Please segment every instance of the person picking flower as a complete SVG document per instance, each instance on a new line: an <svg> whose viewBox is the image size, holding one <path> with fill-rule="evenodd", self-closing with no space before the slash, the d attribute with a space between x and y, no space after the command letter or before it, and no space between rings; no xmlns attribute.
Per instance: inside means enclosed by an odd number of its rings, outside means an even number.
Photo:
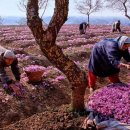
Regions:
<svg viewBox="0 0 130 130"><path fill-rule="evenodd" d="M90 93L91 93L96 89L95 85L97 77L108 77L111 82L113 83L117 83L121 82L119 78L119 74L120 70L121 67L125 67L128 69L130 69L130 64L129 66L130 59L130 55L128 49L130 46L130 38L126 36L119 36L121 37L113 38L107 38L95 44L91 53L88 66L88 71L89 69L88 76L88 82L90 89ZM127 64L121 62L121 58L123 57L127 62Z"/></svg>
<svg viewBox="0 0 130 130"><path fill-rule="evenodd" d="M10 89L15 93L18 95L22 94L21 93L19 87L16 86L14 81L7 76L5 69L6 67L10 67L15 78L17 83L18 84L20 80L20 74L21 76L18 65L18 61L13 51L12 50L8 50L4 48L1 46L0 47L0 79L2 83L2 86L5 87L3 88L7 90Z"/></svg>

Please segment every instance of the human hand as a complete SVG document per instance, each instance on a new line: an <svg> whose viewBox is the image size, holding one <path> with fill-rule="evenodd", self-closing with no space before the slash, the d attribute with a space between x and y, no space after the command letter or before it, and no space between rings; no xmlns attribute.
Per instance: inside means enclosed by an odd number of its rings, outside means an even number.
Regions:
<svg viewBox="0 0 130 130"><path fill-rule="evenodd" d="M21 96L22 95L19 87L18 87L14 84L13 83L8 86L13 90L16 95Z"/></svg>
<svg viewBox="0 0 130 130"><path fill-rule="evenodd" d="M16 86L20 87L24 86L19 82L21 81L16 81L15 84Z"/></svg>
<svg viewBox="0 0 130 130"><path fill-rule="evenodd" d="M121 63L120 62L120 66L125 67L128 69L130 69L130 65L129 64Z"/></svg>
<svg viewBox="0 0 130 130"><path fill-rule="evenodd" d="M9 89L7 88L9 87L6 82L4 85L3 83L3 88L5 89Z"/></svg>
<svg viewBox="0 0 130 130"><path fill-rule="evenodd" d="M130 69L130 65L128 63L126 66L127 69Z"/></svg>

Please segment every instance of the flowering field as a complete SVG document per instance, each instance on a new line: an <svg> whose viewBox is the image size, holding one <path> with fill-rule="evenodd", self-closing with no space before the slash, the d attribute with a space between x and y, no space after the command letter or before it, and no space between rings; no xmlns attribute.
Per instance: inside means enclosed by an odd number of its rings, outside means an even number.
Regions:
<svg viewBox="0 0 130 130"><path fill-rule="evenodd" d="M6 94L2 88L0 88L0 127L4 127L19 120L24 119L31 116L36 113L43 112L49 110L53 110L61 106L61 105L70 103L70 97L71 91L69 87L69 83L65 76L47 60L47 58L43 56L31 33L31 32L27 26L0 26L0 45L1 45L7 48L12 49L17 53L16 55L19 61L20 69L22 73L22 80L21 80L24 85L26 89L26 99L18 100L11 96ZM90 53L94 43L99 41L104 38L112 38L120 36L121 34L117 32L112 34L110 25L91 25L90 29L86 30L86 34L81 35L79 34L78 25L64 25L61 29L56 40L56 44L61 47L65 55L66 55L71 59L82 69L87 73L87 65ZM36 65L44 66L43 82L36 84L29 84L27 77L23 70L23 68L29 65ZM129 81L129 71L124 68L122 68L120 75L122 81L128 83ZM110 83L107 78L103 79L98 79L97 85L98 89ZM130 36L130 27L126 26L122 26L123 34L124 35ZM86 102L88 97L88 90L86 93ZM10 77L13 75L7 70ZM28 123L28 119L24 123Z"/></svg>
<svg viewBox="0 0 130 130"><path fill-rule="evenodd" d="M111 117L113 117L119 121L122 121L120 122L130 124L130 113L129 109L130 105L130 86L126 86L123 84L118 83L116 84L112 84L102 88L98 90L94 93L89 98L88 106L89 108L94 110L108 118Z"/></svg>

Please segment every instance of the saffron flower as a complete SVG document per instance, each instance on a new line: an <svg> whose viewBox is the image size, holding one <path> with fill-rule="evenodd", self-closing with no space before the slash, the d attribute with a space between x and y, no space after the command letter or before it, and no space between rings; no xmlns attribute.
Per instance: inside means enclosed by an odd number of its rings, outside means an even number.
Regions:
<svg viewBox="0 0 130 130"><path fill-rule="evenodd" d="M130 124L130 87L129 85L125 85L122 83L115 83L117 84L112 84L102 88L96 91L91 95L90 95L88 104L88 108L91 109L92 109L98 113L99 113L105 116L112 116L116 119L124 123Z"/></svg>
<svg viewBox="0 0 130 130"><path fill-rule="evenodd" d="M24 71L29 72L44 71L45 69L45 67L37 65L30 65L26 67L25 66Z"/></svg>

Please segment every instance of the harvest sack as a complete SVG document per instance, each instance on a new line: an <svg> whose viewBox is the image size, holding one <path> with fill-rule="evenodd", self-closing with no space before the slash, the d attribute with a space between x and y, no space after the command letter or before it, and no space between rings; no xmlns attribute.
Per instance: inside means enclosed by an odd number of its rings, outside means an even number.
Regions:
<svg viewBox="0 0 130 130"><path fill-rule="evenodd" d="M104 130L130 130L130 124L128 124L122 123L112 118L107 119L109 120L101 121L102 120L99 115L98 115L93 111L91 109L91 111L88 117L86 118L81 126L82 129L89 129Z"/></svg>

